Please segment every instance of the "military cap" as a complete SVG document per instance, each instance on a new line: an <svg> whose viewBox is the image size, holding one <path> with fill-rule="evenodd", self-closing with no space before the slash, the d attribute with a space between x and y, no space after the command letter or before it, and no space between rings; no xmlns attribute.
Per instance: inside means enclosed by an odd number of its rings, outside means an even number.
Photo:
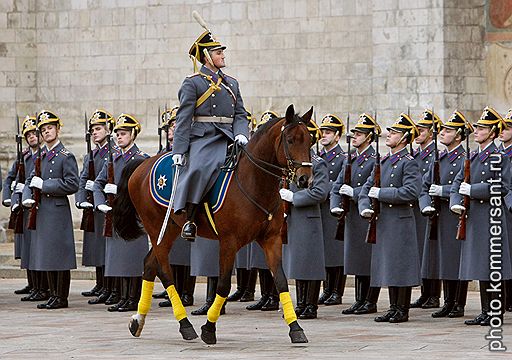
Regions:
<svg viewBox="0 0 512 360"><path fill-rule="evenodd" d="M161 115L161 124L160 129L165 129L169 127L176 119L176 115L179 108L180 107L176 106L171 109L165 110L163 111Z"/></svg>
<svg viewBox="0 0 512 360"><path fill-rule="evenodd" d="M62 125L62 123L60 119L57 115L50 111L46 110L42 110L37 116L37 126L40 130L43 125L50 124L55 124L59 126L60 128Z"/></svg>
<svg viewBox="0 0 512 360"><path fill-rule="evenodd" d="M349 130L352 132L357 132L355 131L367 133L373 132L379 135L381 134L381 129L380 127L376 122L375 120L371 115L364 113L359 116L359 117L358 121L353 129Z"/></svg>
<svg viewBox="0 0 512 360"><path fill-rule="evenodd" d="M323 117L320 127L321 130L326 129L337 131L341 134L342 133L344 129L344 125L342 120L337 116L333 114L328 114Z"/></svg>
<svg viewBox="0 0 512 360"><path fill-rule="evenodd" d="M512 126L512 109L509 109L507 113L503 119L507 126Z"/></svg>
<svg viewBox="0 0 512 360"><path fill-rule="evenodd" d="M461 133L461 135L465 135L464 129L468 129L469 133L473 133L474 129L472 125L467 121L465 117L460 111L456 110L454 112L446 123L445 123L440 127L445 128L457 130Z"/></svg>
<svg viewBox="0 0 512 360"><path fill-rule="evenodd" d="M483 111L481 116L477 122L472 125L474 126L489 127L496 131L497 134L500 134L502 130L506 127L506 123L498 112L494 109L490 107L486 106Z"/></svg>
<svg viewBox="0 0 512 360"><path fill-rule="evenodd" d="M111 114L105 110L101 109L96 109L92 115L89 120L89 128L90 130L93 125L103 125L107 126L109 130L113 128L115 124L115 120Z"/></svg>
<svg viewBox="0 0 512 360"><path fill-rule="evenodd" d="M417 127L421 127L432 128L433 121L433 117L435 118L436 128L437 126L437 131L440 131L442 124L442 122L438 115L433 113L431 109L425 109L422 115L422 117L416 124Z"/></svg>
<svg viewBox="0 0 512 360"><path fill-rule="evenodd" d="M208 30L206 30L197 38L191 47L189 51L189 55L194 62L198 61L204 64L205 52L210 51L221 49L223 50L227 47L223 45L213 37L212 33Z"/></svg>
<svg viewBox="0 0 512 360"><path fill-rule="evenodd" d="M36 118L33 116L27 115L23 121L22 124L22 133L24 137L28 132L36 130Z"/></svg>
<svg viewBox="0 0 512 360"><path fill-rule="evenodd" d="M278 118L279 118L279 115L275 112L271 110L266 110L261 116L260 121L257 126L259 127L260 126L271 120Z"/></svg>
<svg viewBox="0 0 512 360"><path fill-rule="evenodd" d="M386 127L388 131L392 131L390 130L401 132L405 134L409 134L410 136L408 140L410 144L419 134L417 127L408 115L404 113L401 113L394 123L390 127Z"/></svg>
<svg viewBox="0 0 512 360"><path fill-rule="evenodd" d="M141 126L139 122L136 118L131 115L123 113L122 114L118 116L116 123L116 124L113 130L114 132L118 130L131 130L134 136L136 136L140 133L141 129Z"/></svg>

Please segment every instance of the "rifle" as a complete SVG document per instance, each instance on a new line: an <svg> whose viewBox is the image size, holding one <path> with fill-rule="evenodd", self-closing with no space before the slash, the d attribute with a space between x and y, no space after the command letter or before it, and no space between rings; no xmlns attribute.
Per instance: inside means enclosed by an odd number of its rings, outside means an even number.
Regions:
<svg viewBox="0 0 512 360"><path fill-rule="evenodd" d="M36 230L37 214L38 209L41 199L41 189L36 188L32 188L32 197L35 202L31 208L30 207L27 229L32 230ZM41 177L41 146L38 147L37 155L34 166L34 172L35 176ZM38 114L36 112L36 136L39 142L40 135Z"/></svg>
<svg viewBox="0 0 512 360"><path fill-rule="evenodd" d="M88 161L88 176L87 180L94 181L95 177L94 156L93 151L91 145L91 135L89 130L88 123L87 115L85 112L84 116L85 126L85 140L87 148L87 152L89 156ZM80 229L87 232L95 232L94 219L94 208L83 209L83 213L81 222ZM92 204L94 203L92 191L86 190L86 201Z"/></svg>
<svg viewBox="0 0 512 360"><path fill-rule="evenodd" d="M280 234L282 242L282 244L286 244L288 243L287 238L287 218L289 217L290 213L290 203L287 201L283 201L283 207L285 218L282 226L280 230ZM288 189L288 183L285 176L282 176L282 181L281 179L283 189Z"/></svg>
<svg viewBox="0 0 512 360"><path fill-rule="evenodd" d="M25 175L25 166L24 162L23 153L22 135L20 134L19 119L18 115L16 115L16 129L17 133L15 138L16 140L17 151L16 172L16 183L25 183L26 180ZM12 211L10 215L8 227L10 229L14 229L14 234L23 234L23 220L24 215L23 206L21 206L22 198L22 194L18 194L18 203L19 205L16 211Z"/></svg>
<svg viewBox="0 0 512 360"><path fill-rule="evenodd" d="M438 132L437 127L435 121L435 117L434 108L432 108L433 130L434 152L434 159L432 179L432 184L440 185L440 169L438 148L437 141ZM433 196L431 204L435 211L430 217L430 224L429 239L434 241L438 239L438 224L440 205L440 198L437 196Z"/></svg>
<svg viewBox="0 0 512 360"><path fill-rule="evenodd" d="M470 205L470 196L465 195L463 201L463 205L465 209L460 215L459 220L457 227L457 231L456 238L458 240L465 240L466 236L466 227L467 215ZM469 137L470 131L466 127L465 131L466 135L466 157L464 163L464 182L469 184L471 180L470 179L470 171L471 162L470 158Z"/></svg>
<svg viewBox="0 0 512 360"><path fill-rule="evenodd" d="M339 217L337 227L335 239L343 242L344 238L345 220L346 216L350 209L350 197L347 195L342 195L340 207L344 210ZM351 147L351 139L349 133L349 126L350 116L351 115L347 114L347 127L346 140L348 149L347 150L347 162L345 168L343 184L351 185L351 178L352 174L351 167L351 153L350 155Z"/></svg>
<svg viewBox="0 0 512 360"><path fill-rule="evenodd" d="M414 154L414 150L412 140L409 145L409 153L412 157ZM407 114L410 119L410 106L408 106L407 110Z"/></svg>
<svg viewBox="0 0 512 360"><path fill-rule="evenodd" d="M110 132L107 139L108 143L108 152L107 175L107 183L114 184L114 171L113 162L111 141L111 137ZM112 218L112 211L108 211L105 215L103 234L104 237L112 237L112 229L113 225ZM107 205L111 207L113 206L114 198L114 194L107 194Z"/></svg>
<svg viewBox="0 0 512 360"><path fill-rule="evenodd" d="M366 239L366 243L372 244L376 244L376 225L378 218L380 214L380 203L377 198L372 198L371 203L372 209L374 212L369 220L369 224ZM380 161L379 140L379 136L376 131L375 135L376 149L376 158L374 168L374 187L381 187L381 170ZM375 121L377 124L377 114L375 111Z"/></svg>
<svg viewBox="0 0 512 360"><path fill-rule="evenodd" d="M161 114L160 107L158 107L157 125L159 140L159 144L158 153L161 153L163 148L162 143L162 131L161 122L160 117L161 119Z"/></svg>

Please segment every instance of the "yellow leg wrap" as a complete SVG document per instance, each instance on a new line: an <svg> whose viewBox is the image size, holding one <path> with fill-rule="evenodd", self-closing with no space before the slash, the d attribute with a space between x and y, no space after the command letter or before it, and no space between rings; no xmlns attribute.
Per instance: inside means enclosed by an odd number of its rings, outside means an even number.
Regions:
<svg viewBox="0 0 512 360"><path fill-rule="evenodd" d="M280 293L280 300L282 304L283 308L284 318L287 325L297 320L296 314L294 310L291 297L289 292L282 292L284 293Z"/></svg>
<svg viewBox="0 0 512 360"><path fill-rule="evenodd" d="M220 312L225 301L226 301L226 297L222 297L219 295L217 293L214 302L207 312L207 318L209 322L215 323L218 319L220 315Z"/></svg>
<svg viewBox="0 0 512 360"><path fill-rule="evenodd" d="M186 311L176 290L174 285L170 285L166 290L172 305L173 311L175 318L179 321L187 317Z"/></svg>
<svg viewBox="0 0 512 360"><path fill-rule="evenodd" d="M153 290L154 288L154 282L143 280L142 283L142 289L140 299L138 305L138 311L137 309L138 314L146 315L149 311L151 307Z"/></svg>

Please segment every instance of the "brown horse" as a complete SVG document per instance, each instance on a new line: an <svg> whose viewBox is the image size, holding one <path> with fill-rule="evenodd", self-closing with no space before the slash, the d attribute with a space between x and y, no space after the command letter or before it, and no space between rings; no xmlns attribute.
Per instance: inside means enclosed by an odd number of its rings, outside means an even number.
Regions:
<svg viewBox="0 0 512 360"><path fill-rule="evenodd" d="M263 249L283 306L284 318L290 329L289 333L292 343L303 343L308 341L297 321L281 262L282 243L280 233L284 220L282 201L279 196L280 179L284 176L289 180L298 181L303 184L311 177L310 136L306 125L311 119L313 107L301 117L295 114L293 105L289 105L284 118L273 120L265 124L254 134L244 150L235 169L234 178L221 208L215 215L216 235L209 224L204 209L196 215L199 236L220 241L220 274L214 302L207 313L207 321L201 328L201 339L208 344L216 344L216 322L231 286L231 275L237 251L255 239ZM129 328L133 336L140 336L150 307L155 277L159 277L167 291L176 318L180 325L180 332L185 340L191 340L197 337L174 286L173 274L168 259L168 254L185 221L185 215L172 215L161 243L157 245L157 240L166 211L164 207L156 204L151 197L149 190L150 169L161 154L139 162L135 162L125 167L114 208L114 227L121 237L127 240L138 237L141 233L140 219L152 243L152 248L145 258L142 291L137 314L131 317Z"/></svg>

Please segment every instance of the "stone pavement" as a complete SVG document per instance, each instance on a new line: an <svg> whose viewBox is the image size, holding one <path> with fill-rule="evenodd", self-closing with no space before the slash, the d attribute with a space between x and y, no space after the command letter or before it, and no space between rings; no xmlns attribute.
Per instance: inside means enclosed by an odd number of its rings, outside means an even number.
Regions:
<svg viewBox="0 0 512 360"><path fill-rule="evenodd" d="M191 359L294 359L305 358L338 359L343 358L380 359L385 358L402 359L419 358L424 359L479 358L510 358L510 353L490 353L487 349L487 342L484 338L488 328L477 326L471 327L463 325L461 319L431 319L429 310L411 310L411 321L401 324L378 324L373 321L373 316L342 316L339 312L353 300L353 288L347 289L342 306L319 307L319 319L300 322L311 342L301 345L292 345L289 340L287 327L281 317L282 312L245 311L245 303L229 303L226 315L221 316L217 325L217 345L207 346L198 339L190 342L183 341L170 308L159 308L155 299L141 338L133 338L127 328L130 313L108 313L103 305L87 305L80 292L92 288L93 280L73 280L71 284L70 308L58 310L37 310L34 303L22 303L12 290L25 286L23 279L0 279L0 316L3 325L0 331L0 359L117 359L121 357L129 359L162 359L166 358ZM465 319L478 313L478 293L470 291ZM504 343L512 349L512 316L507 312L504 329ZM199 283L196 289L196 305L201 305L205 295L205 283ZM189 316L198 334L205 320L204 316ZM387 309L387 291L383 290L379 304L379 310ZM162 290L161 284L155 284L155 291ZM197 306L187 308L188 313ZM413 298L419 294L415 290Z"/></svg>

